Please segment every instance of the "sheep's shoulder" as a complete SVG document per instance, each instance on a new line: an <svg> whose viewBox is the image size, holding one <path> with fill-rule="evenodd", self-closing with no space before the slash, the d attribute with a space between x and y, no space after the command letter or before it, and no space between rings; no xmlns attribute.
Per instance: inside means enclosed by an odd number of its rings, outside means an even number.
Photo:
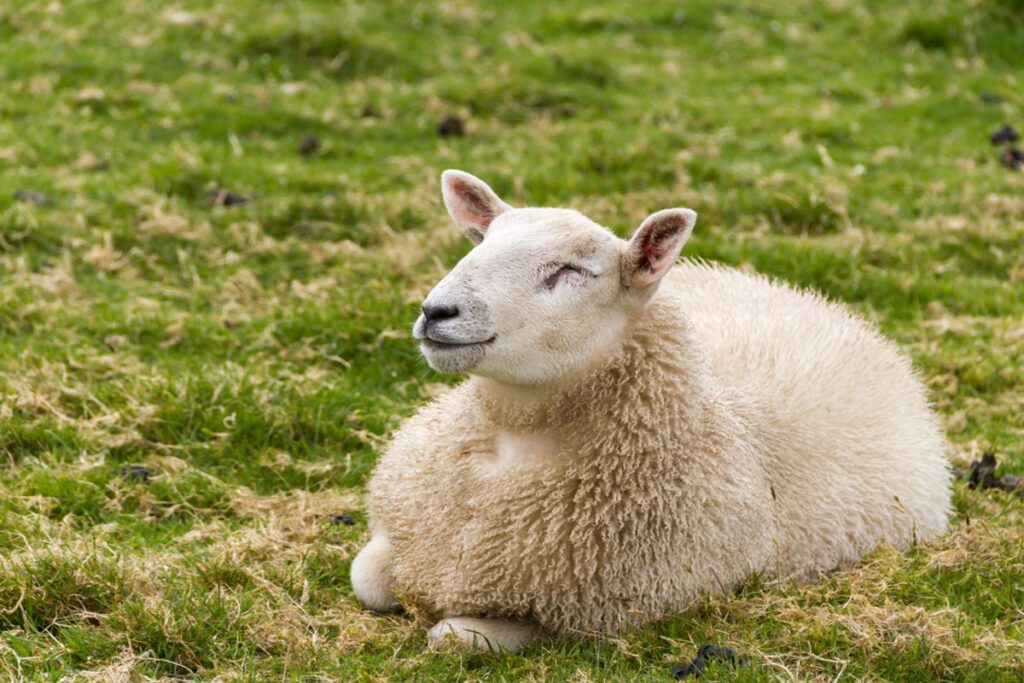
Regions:
<svg viewBox="0 0 1024 683"><path fill-rule="evenodd" d="M423 485L423 478L436 479L439 473L451 470L452 465L460 460L466 452L478 450L484 444L493 443L493 432L474 408L471 395L464 384L450 390L423 406L412 416L404 420L379 458L371 485L371 492L383 497L388 494L388 487L418 480L416 484Z"/></svg>

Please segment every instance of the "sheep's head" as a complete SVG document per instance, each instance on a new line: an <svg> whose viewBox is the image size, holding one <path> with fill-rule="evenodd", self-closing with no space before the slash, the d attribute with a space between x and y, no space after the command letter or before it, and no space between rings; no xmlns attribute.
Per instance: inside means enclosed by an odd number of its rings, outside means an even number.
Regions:
<svg viewBox="0 0 1024 683"><path fill-rule="evenodd" d="M631 320L641 311L676 260L695 223L696 214L688 209L666 209L648 217L628 242L574 210L543 208L513 208L501 200L483 181L463 172L448 170L442 176L443 199L452 217L476 245L430 293L412 330L431 366L440 372L471 372L506 384L535 386L556 382L591 367L621 341Z"/></svg>

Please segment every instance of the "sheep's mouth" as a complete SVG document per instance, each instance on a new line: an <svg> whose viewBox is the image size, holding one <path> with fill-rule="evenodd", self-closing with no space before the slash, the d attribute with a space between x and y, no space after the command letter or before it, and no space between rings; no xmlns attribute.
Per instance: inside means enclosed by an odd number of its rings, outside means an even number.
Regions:
<svg viewBox="0 0 1024 683"><path fill-rule="evenodd" d="M431 350L452 350L465 349L477 347L483 347L494 342L496 338L496 334L488 339L480 341L464 342L439 341L428 336L421 339L421 344L425 347Z"/></svg>

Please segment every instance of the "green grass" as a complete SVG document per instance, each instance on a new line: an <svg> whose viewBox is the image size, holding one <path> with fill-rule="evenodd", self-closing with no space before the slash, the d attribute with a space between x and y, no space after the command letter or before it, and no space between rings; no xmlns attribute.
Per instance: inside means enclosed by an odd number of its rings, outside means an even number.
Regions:
<svg viewBox="0 0 1024 683"><path fill-rule="evenodd" d="M805 2L337 2L16 0L0 5L0 502L0 672L16 679L136 680L166 677L231 680L665 680L706 641L734 646L748 666L713 672L716 680L812 679L1018 681L1024 676L1024 502L1008 494L956 487L957 518L948 537L905 554L885 550L813 587L752 582L737 594L615 640L548 639L517 656L460 655L426 649L427 614L377 617L359 611L348 582L348 563L368 535L359 496L383 439L442 382L420 358L407 333L423 294L470 247L451 227L439 199L438 175L451 166L479 175L511 202L574 206L624 235L655 209L685 204L702 216L687 253L759 271L825 292L873 319L914 358L948 427L957 462L994 450L1006 473L1024 474L1024 175L1002 167L986 136L1005 121L1024 127L1024 18L1019 1ZM436 127L450 113L466 119L465 137L439 137ZM248 197L245 204L214 207L211 197L224 188ZM118 472L123 464L145 465L150 481L126 481ZM50 207L15 200L17 189L44 192ZM335 513L352 514L355 526L331 525ZM321 143L309 156L298 150L308 136Z"/></svg>

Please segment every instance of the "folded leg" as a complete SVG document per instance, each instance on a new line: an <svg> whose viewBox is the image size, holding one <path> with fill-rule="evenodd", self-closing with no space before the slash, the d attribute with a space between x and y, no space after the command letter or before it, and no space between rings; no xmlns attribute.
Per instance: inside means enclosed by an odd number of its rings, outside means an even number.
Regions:
<svg viewBox="0 0 1024 683"><path fill-rule="evenodd" d="M393 580L390 569L390 542L386 536L378 534L360 551L352 563L350 573L353 589L357 598L364 607L379 612L387 612L395 610L400 606L393 593Z"/></svg>
<svg viewBox="0 0 1024 683"><path fill-rule="evenodd" d="M536 635L537 627L528 623L505 620L468 617L450 617L438 622L428 633L428 639L433 646L448 640L455 640L470 649L497 652L504 650L512 652L517 652L531 643Z"/></svg>

